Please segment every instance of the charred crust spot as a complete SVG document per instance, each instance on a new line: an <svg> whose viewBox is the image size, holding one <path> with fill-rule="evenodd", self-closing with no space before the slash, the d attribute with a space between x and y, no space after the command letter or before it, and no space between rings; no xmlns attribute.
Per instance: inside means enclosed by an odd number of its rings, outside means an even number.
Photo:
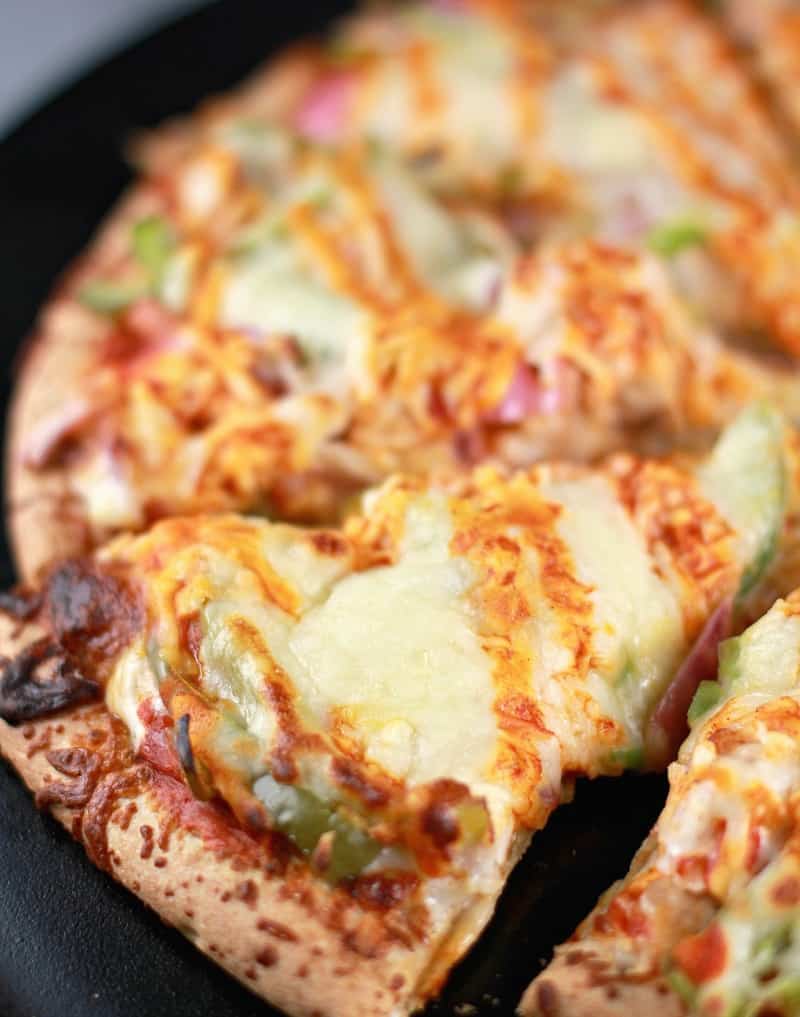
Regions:
<svg viewBox="0 0 800 1017"><path fill-rule="evenodd" d="M22 587L7 591L0 591L0 611L20 621L27 621L34 617L40 610L43 598L41 591L35 592Z"/></svg>
<svg viewBox="0 0 800 1017"><path fill-rule="evenodd" d="M307 964L301 964L297 969L295 973L296 977L303 978L307 978L309 971Z"/></svg>
<svg viewBox="0 0 800 1017"><path fill-rule="evenodd" d="M231 893L229 891L225 891L221 894L220 899L222 902L226 902L230 901L231 897Z"/></svg>
<svg viewBox="0 0 800 1017"><path fill-rule="evenodd" d="M49 725L40 733L38 737L30 741L26 751L26 757L30 759L39 752L46 750L50 748L52 733L52 728Z"/></svg>
<svg viewBox="0 0 800 1017"><path fill-rule="evenodd" d="M194 918L195 913L193 909L189 908L188 908L183 911L185 918L186 917L190 919Z"/></svg>
<svg viewBox="0 0 800 1017"><path fill-rule="evenodd" d="M74 705L96 699L101 691L98 684L82 675L73 661L59 645L45 637L27 646L14 659L4 659L0 665L0 716L10 724L16 724Z"/></svg>
<svg viewBox="0 0 800 1017"><path fill-rule="evenodd" d="M73 778L72 783L50 782L36 794L36 804L40 809L52 805L62 805L74 809L83 808L89 802L101 772L101 761L96 754L82 748L65 748L46 752L46 759L54 769L66 776Z"/></svg>
<svg viewBox="0 0 800 1017"><path fill-rule="evenodd" d="M167 859L163 856L159 856L154 862L154 866L157 868L162 868L166 867L167 863Z"/></svg>
<svg viewBox="0 0 800 1017"><path fill-rule="evenodd" d="M265 932L280 940L288 942L298 942L298 937L294 932L284 924L269 919L263 918L257 922L257 930Z"/></svg>
<svg viewBox="0 0 800 1017"><path fill-rule="evenodd" d="M128 829L132 820L138 809L137 803L132 801L127 803L126 805L119 815L118 824L120 828L124 831Z"/></svg>
<svg viewBox="0 0 800 1017"><path fill-rule="evenodd" d="M275 965L278 960L278 955L276 950L270 946L264 946L255 957L256 962L263 967L270 967Z"/></svg>
<svg viewBox="0 0 800 1017"><path fill-rule="evenodd" d="M144 824L139 827L139 832L143 842L140 851L140 858L144 859L148 859L152 854L154 846L154 832L152 827L148 824Z"/></svg>
<svg viewBox="0 0 800 1017"><path fill-rule="evenodd" d="M257 973L255 969L249 966L244 972L245 976L249 979L254 980L257 978Z"/></svg>
<svg viewBox="0 0 800 1017"><path fill-rule="evenodd" d="M258 889L253 880L248 879L243 881L236 885L234 891L235 897L253 907L257 901L258 897Z"/></svg>
<svg viewBox="0 0 800 1017"><path fill-rule="evenodd" d="M539 983L537 991L537 1005L543 1017L559 1017L560 1009L560 1002L558 990L553 982L545 980Z"/></svg>
<svg viewBox="0 0 800 1017"><path fill-rule="evenodd" d="M144 776L140 769L124 770L120 772L109 772L97 785L84 811L83 818L83 838L88 856L99 868L108 869L109 853L107 830L110 819L120 797L133 796L140 790Z"/></svg>
<svg viewBox="0 0 800 1017"><path fill-rule="evenodd" d="M403 988L405 981L405 976L397 972L390 980L389 987L391 991L396 992Z"/></svg>
<svg viewBox="0 0 800 1017"><path fill-rule="evenodd" d="M384 872L361 876L352 881L350 888L351 895L361 906L382 911L387 911L402 904L415 890L419 884L419 877L411 872L400 871L396 872Z"/></svg>
<svg viewBox="0 0 800 1017"><path fill-rule="evenodd" d="M78 559L65 563L52 573L47 584L45 600L50 624L57 641L82 665L101 664L120 651L142 627L144 614L140 599L124 580L98 570L92 562Z"/></svg>

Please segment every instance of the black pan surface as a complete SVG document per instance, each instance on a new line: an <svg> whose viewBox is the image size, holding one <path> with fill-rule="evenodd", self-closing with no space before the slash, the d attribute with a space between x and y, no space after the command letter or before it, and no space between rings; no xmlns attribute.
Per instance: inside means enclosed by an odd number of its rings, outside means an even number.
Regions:
<svg viewBox="0 0 800 1017"><path fill-rule="evenodd" d="M205 95L231 86L269 53L294 38L317 31L349 5L339 2L268 3L257 0L224 0L184 18L100 66L34 114L0 144L0 348L2 352L1 400L7 402L14 358L56 276L81 249L97 224L131 177L121 155L125 140L136 128L152 126L168 116L188 110ZM0 1016L7 1017L266 1017L273 1012L222 972L112 880L92 867L79 847L48 817L37 814L25 789L8 767L0 762ZM654 777L630 777L581 785L574 803L561 809L514 872L495 917L479 944L454 972L443 996L425 1014L510 1017L523 989L611 881L622 875L664 801L665 780ZM6 543L0 547L0 581L5 588L14 580Z"/></svg>

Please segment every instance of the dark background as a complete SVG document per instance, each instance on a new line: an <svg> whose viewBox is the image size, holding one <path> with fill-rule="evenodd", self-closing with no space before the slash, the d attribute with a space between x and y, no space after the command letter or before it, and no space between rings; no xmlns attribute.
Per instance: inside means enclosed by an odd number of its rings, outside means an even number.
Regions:
<svg viewBox="0 0 800 1017"><path fill-rule="evenodd" d="M2 353L1 405L7 406L15 356L54 280L76 254L131 177L120 154L130 132L191 108L202 96L231 86L271 51L293 38L319 29L348 4L301 1L278 5L265 0L226 0L192 14L99 67L16 129L0 146L0 349ZM91 866L80 849L49 817L38 815L23 784L0 762L0 1017L266 1017L271 1010L215 967L122 888ZM612 880L621 876L664 802L664 779L630 777L581 785L575 803L560 810L515 871L487 934L453 974L443 1000L428 1007L430 1016L454 1013L460 1002L473 1004L480 1015L510 1016L522 991L558 942L566 938ZM14 581L6 543L0 547L0 583L4 588Z"/></svg>

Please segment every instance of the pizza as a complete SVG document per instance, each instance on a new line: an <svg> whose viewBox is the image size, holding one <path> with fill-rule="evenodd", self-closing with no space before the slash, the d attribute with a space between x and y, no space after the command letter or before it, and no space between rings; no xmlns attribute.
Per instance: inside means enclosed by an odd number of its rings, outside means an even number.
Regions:
<svg viewBox="0 0 800 1017"><path fill-rule="evenodd" d="M777 604L744 634L721 644L719 679L701 684L689 713L693 728L670 772L670 793L662 816L635 859L628 877L612 888L525 995L520 1013L563 1016L638 1013L716 1017L721 1014L789 1015L798 1013L797 929L800 916L797 810L800 777L798 675L800 664L800 598L796 593Z"/></svg>
<svg viewBox="0 0 800 1017"><path fill-rule="evenodd" d="M683 9L659 4L634 18L603 16L600 36L619 80L613 94L579 44L583 32L555 23L523 25L491 4L452 12L427 7L359 18L321 52L294 54L216 112L143 145L141 180L50 299L23 361L12 416L8 456L9 520L20 570L29 578L56 556L84 553L120 532L141 531L157 519L180 514L233 511L304 522L336 522L358 493L399 471L423 476L489 462L516 468L554 457L586 462L620 448L651 454L675 447L702 451L744 404L767 395L793 417L800 408L800 387L792 364L764 356L765 340L792 345L791 244L789 168L782 146L730 61L722 61L719 80L744 97L723 146L737 151L737 187L684 171L690 141L667 145L648 112L666 86L636 47L667 16L689 18ZM354 98L332 132L313 129L337 60L344 63ZM724 126L701 109L688 140L715 152ZM436 102L425 117L408 79L416 75L417 53ZM704 54L716 38L709 23L691 16L683 28ZM487 102L501 110L488 139L479 135ZM593 142L583 145L581 124L592 122ZM522 116L523 83L530 122Z"/></svg>
<svg viewBox="0 0 800 1017"><path fill-rule="evenodd" d="M714 15L681 1L434 0L361 11L323 42L297 45L234 92L134 143L138 179L48 300L21 361L6 450L7 517L22 585L0 596L0 751L93 859L254 992L296 1017L400 1017L430 1000L485 927L514 865L579 779L671 767L667 807L632 866L524 995L521 1012L547 1017L631 1014L761 1017L800 1012L795 956L795 697L800 609L800 287L800 191L789 124L795 116L791 4L722 4Z"/></svg>
<svg viewBox="0 0 800 1017"><path fill-rule="evenodd" d="M52 568L42 582L3 598L0 746L37 796L84 845L90 856L244 983L292 1015L408 1013L435 992L486 923L511 867L560 801L568 799L575 779L661 765L684 735L687 705L699 681L713 673L713 649L759 604L760 588L776 569L796 495L797 446L779 414L760 404L737 418L707 457L672 462L619 453L598 467L551 463L512 473L485 466L443 482L406 475L387 480L342 527L310 529L232 514L173 517Z"/></svg>

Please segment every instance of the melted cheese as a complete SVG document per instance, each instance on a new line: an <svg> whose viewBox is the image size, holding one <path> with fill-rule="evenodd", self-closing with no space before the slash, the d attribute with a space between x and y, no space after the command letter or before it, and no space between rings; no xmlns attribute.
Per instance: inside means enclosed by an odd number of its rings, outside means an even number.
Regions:
<svg viewBox="0 0 800 1017"><path fill-rule="evenodd" d="M575 482L546 482L541 486L544 496L565 508L556 525L573 552L578 578L590 588L594 611L593 666L590 670L590 687L611 712L604 686L611 685L630 739L635 743L642 729L643 721L686 647L680 601L675 591L658 576L642 536L619 503L614 491L602 476ZM600 676L602 685L592 680Z"/></svg>
<svg viewBox="0 0 800 1017"><path fill-rule="evenodd" d="M459 781L489 804L498 835L512 823L511 805L534 824L541 821L538 790L560 786L562 768L590 773L616 772L622 764L614 753L638 748L646 719L687 647L681 612L706 582L702 575L691 588L678 581L666 546L659 548L659 566L607 472L546 467L506 480L491 470L476 474L464 490L391 482L368 502L369 521L353 519L343 533L314 533L232 517L166 522L143 537L119 541L106 553L142 567L153 618L149 663L164 661L158 683L173 675L193 685L248 737L245 761L226 757L235 734L220 735L220 765L255 776L268 774L276 752L294 752L300 778L326 800L336 800L334 759L358 760L401 788L414 789L445 779ZM148 659L135 647L120 662L109 687L109 702L141 739L137 709L154 691L141 672ZM521 740L519 749L536 760L521 770L506 763L509 712L539 720ZM654 488L646 520L672 510L674 488ZM508 572L511 589L494 583L508 568L507 549L519 549L519 572ZM520 513L519 522L499 523L491 514L508 501ZM725 594L712 567L708 598ZM186 624L195 627L190 658L184 645ZM379 549L378 562L360 564ZM726 556L725 536L715 553ZM689 472L681 483L694 488Z"/></svg>
<svg viewBox="0 0 800 1017"><path fill-rule="evenodd" d="M415 784L447 776L473 785L485 780L498 733L492 707L494 693L489 663L476 633L476 620L465 597L474 579L467 563L448 555L449 522L445 504L433 500L416 505L408 516L401 555L396 564L349 576L339 583L325 603L308 612L293 631L288 645L293 658L290 670L309 710L321 724L334 708L342 712L348 725L363 736L366 754L396 776Z"/></svg>

